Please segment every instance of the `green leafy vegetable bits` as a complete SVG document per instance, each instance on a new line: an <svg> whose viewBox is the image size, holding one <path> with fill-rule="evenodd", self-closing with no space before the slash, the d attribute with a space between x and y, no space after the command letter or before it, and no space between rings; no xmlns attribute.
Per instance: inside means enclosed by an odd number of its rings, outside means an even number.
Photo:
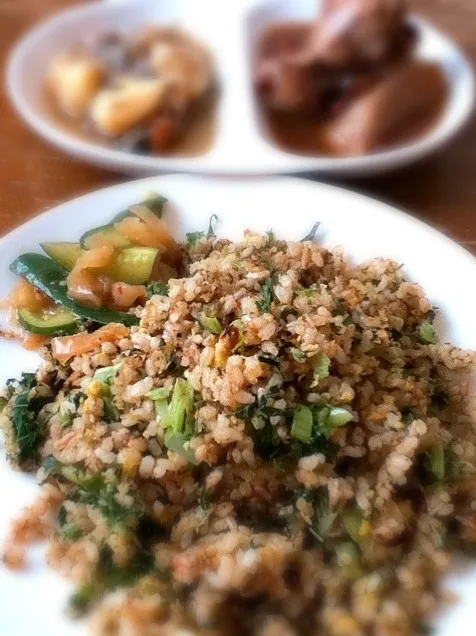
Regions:
<svg viewBox="0 0 476 636"><path fill-rule="evenodd" d="M18 458L20 462L37 458L38 447L43 435L43 429L37 419L38 412L45 402L45 399L33 401L31 393L36 385L35 374L23 373L19 386L21 390L14 400L12 410L12 421L18 447Z"/></svg>
<svg viewBox="0 0 476 636"><path fill-rule="evenodd" d="M423 321L420 325L418 329L418 333L420 341L425 344L436 344L438 341L438 337L435 329L433 325L427 321Z"/></svg>
<svg viewBox="0 0 476 636"><path fill-rule="evenodd" d="M170 393L170 388L166 387L160 387L162 388L158 388L154 389L147 394L147 397L153 400L154 401L158 401L165 400L169 397Z"/></svg>
<svg viewBox="0 0 476 636"><path fill-rule="evenodd" d="M187 244L191 247L193 247L205 237L205 233L202 231L197 231L195 232L188 233L186 234Z"/></svg>
<svg viewBox="0 0 476 636"><path fill-rule="evenodd" d="M223 332L223 328L220 322L216 317L212 317L202 314L199 319L199 322L202 327L203 328L213 334L218 335Z"/></svg>
<svg viewBox="0 0 476 636"><path fill-rule="evenodd" d="M117 375L122 366L122 362L112 366L100 368L95 371L93 378L98 381L105 383L110 383L113 378Z"/></svg>
<svg viewBox="0 0 476 636"><path fill-rule="evenodd" d="M326 425L328 429L332 430L339 427L344 426L351 421L353 416L350 412L343 408L337 407L332 407L327 419Z"/></svg>
<svg viewBox="0 0 476 636"><path fill-rule="evenodd" d="M442 445L437 445L430 450L427 454L428 462L428 466L430 470L434 476L438 481L443 481L445 478L445 453L444 449Z"/></svg>
<svg viewBox="0 0 476 636"><path fill-rule="evenodd" d="M331 361L329 357L325 354L321 354L313 363L314 375L316 381L327 378L329 375L329 370Z"/></svg>
<svg viewBox="0 0 476 636"><path fill-rule="evenodd" d="M306 354L301 350L299 348L293 347L290 351L292 356L295 361L299 363L303 363L306 362L307 358Z"/></svg>
<svg viewBox="0 0 476 636"><path fill-rule="evenodd" d="M273 284L271 279L267 277L261 285L262 289L263 299L257 302L258 307L262 313L269 313L271 308L271 304L273 300L274 296Z"/></svg>
<svg viewBox="0 0 476 636"><path fill-rule="evenodd" d="M163 282L154 282L148 284L146 288L148 297L150 298L155 295L164 296L168 296L169 292L168 284Z"/></svg>
<svg viewBox="0 0 476 636"><path fill-rule="evenodd" d="M192 413L194 402L193 388L184 378L177 378L175 384L170 405L169 406L168 415L164 424L164 428L171 428L174 432L179 433L184 431L186 420Z"/></svg>
<svg viewBox="0 0 476 636"><path fill-rule="evenodd" d="M361 557L359 548L355 543L349 541L338 544L335 549L338 566L339 566L343 575L346 579L353 580L360 578L364 573L361 563Z"/></svg>
<svg viewBox="0 0 476 636"><path fill-rule="evenodd" d="M190 438L184 434L171 431L167 431L164 440L166 445L169 450L175 452L185 458L190 463L197 466L199 463L195 456L194 450L190 448Z"/></svg>
<svg viewBox="0 0 476 636"><path fill-rule="evenodd" d="M313 421L313 417L311 409L304 405L300 405L295 409L291 431L291 435L295 438L305 443L310 442L312 435Z"/></svg>

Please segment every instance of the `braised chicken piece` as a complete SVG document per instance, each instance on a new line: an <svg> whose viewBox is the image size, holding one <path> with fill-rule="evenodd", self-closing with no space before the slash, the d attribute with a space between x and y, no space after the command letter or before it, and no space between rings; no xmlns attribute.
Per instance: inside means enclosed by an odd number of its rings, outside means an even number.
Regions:
<svg viewBox="0 0 476 636"><path fill-rule="evenodd" d="M271 108L284 111L300 111L315 110L325 94L331 87L335 79L321 68L305 67L297 64L291 59L283 58L264 60L260 65L256 79L257 88L262 99Z"/></svg>
<svg viewBox="0 0 476 636"><path fill-rule="evenodd" d="M439 109L445 94L445 81L438 67L416 63L413 52L417 38L415 28L407 21L405 0L325 0L318 19L310 23L285 23L271 26L261 39L255 76L255 85L258 96L267 113L271 129L275 134L278 121L288 130L278 131L277 139L291 139L296 142L288 145L291 149L315 144L315 152L321 150L353 155L369 152L383 143L396 129Z"/></svg>
<svg viewBox="0 0 476 636"><path fill-rule="evenodd" d="M351 105L329 124L324 133L328 147L334 150L337 154L358 155L365 154L393 139L407 126L411 129L411 122L424 122L430 112L443 103L446 93L446 83L439 67L434 64L411 60L392 70L370 90L355 98Z"/></svg>
<svg viewBox="0 0 476 636"><path fill-rule="evenodd" d="M353 91L366 82L362 77L363 72L375 71L394 62L407 53L414 39L413 32L406 22L403 0L327 0L322 13L313 24L289 24L276 27L268 32L262 45L256 77L256 86L263 100L273 108L288 110L293 109L326 111L330 99L338 99L351 86Z"/></svg>
<svg viewBox="0 0 476 636"><path fill-rule="evenodd" d="M311 28L311 34L305 49L298 54L299 61L303 64L322 64L332 68L346 71L387 64L408 50L411 39L411 32L406 21L405 4L403 0L325 0L322 14Z"/></svg>

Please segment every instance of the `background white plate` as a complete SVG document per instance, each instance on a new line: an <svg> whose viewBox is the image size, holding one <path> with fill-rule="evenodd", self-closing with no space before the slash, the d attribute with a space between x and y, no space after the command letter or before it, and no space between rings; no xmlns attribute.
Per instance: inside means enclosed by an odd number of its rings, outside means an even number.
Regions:
<svg viewBox="0 0 476 636"><path fill-rule="evenodd" d="M438 124L423 138L413 143L363 157L343 158L301 156L281 151L267 139L265 128L256 110L251 81L252 62L258 33L271 22L287 19L312 19L316 13L316 0L172 0L121 0L113 3L105 2L89 3L64 12L38 26L21 40L14 50L7 71L8 92L19 114L40 135L72 156L103 167L134 175L156 174L167 170L234 175L309 172L339 176L361 176L390 170L413 162L434 152L445 144L462 127L472 110L474 99L474 81L472 67L456 45L426 22L415 18L421 37L418 55L438 62L444 70L449 86L449 96L445 111ZM210 150L201 156L189 158L148 156L128 153L75 137L52 117L45 98L44 77L49 60L56 54L83 40L112 29L130 33L150 22L166 24L180 24L206 43L215 57L221 91L218 108L215 140Z"/></svg>
<svg viewBox="0 0 476 636"><path fill-rule="evenodd" d="M346 190L295 179L273 178L257 180L235 180L229 183L216 179L175 175L145 179L101 190L66 203L36 218L0 240L0 298L5 297L16 279L7 269L11 261L24 251L39 251L39 241L75 241L84 230L107 222L117 212L138 201L151 189L164 194L176 205L176 211L167 218L175 235L182 238L185 232L206 228L211 214L219 215L218 235L238 239L246 228L262 232L273 228L279 238L301 239L316 221L320 221L318 238L326 247L343 244L349 257L356 262L381 255L404 263L404 272L409 278L422 284L432 302L442 309L438 327L445 337L464 347L476 348L474 317L476 313L476 296L473 292L473 282L476 278L476 259L440 233L409 216L386 205ZM63 610L69 590L63 580L45 566L43 550L39 548L35 551L30 570L17 575L0 566L0 634L7 636L70 636L83 633L85 627L64 618ZM3 542L11 518L35 495L37 488L32 478L10 470L1 451L0 486L1 490L0 523L0 547ZM451 578L451 587L462 594L463 602L445 616L435 633L439 636L474 636L476 580L476 571ZM34 370L39 360L36 354L26 352L12 342L0 339L0 383L24 370Z"/></svg>

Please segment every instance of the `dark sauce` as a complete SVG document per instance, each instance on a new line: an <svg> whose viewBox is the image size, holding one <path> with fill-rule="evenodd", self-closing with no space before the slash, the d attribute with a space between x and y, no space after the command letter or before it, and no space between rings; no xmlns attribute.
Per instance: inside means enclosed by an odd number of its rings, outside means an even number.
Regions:
<svg viewBox="0 0 476 636"><path fill-rule="evenodd" d="M322 155L338 157L353 156L354 153L346 152L339 152L329 141L327 133L328 122L324 118L318 119L311 116L281 113L262 107L261 112L267 133L273 142L283 150L297 154L311 156ZM407 125L401 127L386 137L384 141L373 149L373 152L383 151L415 143L431 132L438 124L443 114L445 106L445 100L442 103L435 105L435 109Z"/></svg>
<svg viewBox="0 0 476 636"><path fill-rule="evenodd" d="M429 133L440 121L446 105L448 93L447 85L441 68L433 74L433 83L429 82L427 86L432 95L431 103L420 109L416 108L411 117L405 119L405 123L395 127L381 137L378 144L364 152L357 152L349 147L337 147L333 141L331 131L340 114L352 106L353 100L362 96L385 78L385 73L392 70L392 66L375 73L364 73L354 81L355 87L340 94L337 90L327 96L314 112L276 109L267 104L260 90L256 90L258 109L265 131L274 144L283 150L297 154L311 156L323 155L340 157L361 155L414 143ZM311 23L299 22L287 22L273 25L263 32L257 46L256 67L262 62L284 55L291 55L302 49L309 40L311 32Z"/></svg>

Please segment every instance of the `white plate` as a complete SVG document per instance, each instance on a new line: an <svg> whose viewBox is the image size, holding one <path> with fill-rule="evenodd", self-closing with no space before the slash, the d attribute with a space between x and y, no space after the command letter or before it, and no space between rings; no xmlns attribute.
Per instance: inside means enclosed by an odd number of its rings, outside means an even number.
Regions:
<svg viewBox="0 0 476 636"><path fill-rule="evenodd" d="M344 245L348 256L357 261L379 256L390 257L404 264L404 272L409 278L422 284L432 302L442 309L438 327L451 341L468 348L476 348L474 317L476 313L476 296L468 287L476 278L476 259L440 233L409 216L384 204L343 189L295 179L275 178L225 181L217 179L175 175L141 180L98 191L64 204L36 218L0 240L0 298L5 297L16 280L7 268L16 256L26 251L38 251L39 241L74 241L85 230L108 221L114 214L142 198L146 192L153 190L167 195L178 209L168 220L176 237L183 237L185 232L206 228L211 214L219 215L218 235L238 239L247 228L259 231L273 229L279 238L301 239L316 221L320 221L318 237L325 246ZM15 574L3 569L0 573L0 634L20 636L70 636L83 633L82 625L68 621L62 612L69 590L65 582L45 566L42 548L35 552L34 565L25 573ZM445 616L438 626L437 636L469 636L474 634L472 625L476 622L476 574L474 570L465 575L459 575L451 580L451 587L462 594L463 602ZM0 512L0 545L2 545L11 518L28 502L32 500L37 490L32 478L9 470L1 452L0 481L2 493ZM34 370L40 360L36 354L26 352L12 342L0 340L0 383L24 370Z"/></svg>
<svg viewBox="0 0 476 636"><path fill-rule="evenodd" d="M271 22L284 19L311 19L315 13L316 0L199 0L124 0L113 3L100 2L77 7L60 14L37 27L22 39L13 52L7 71L8 91L15 107L26 122L40 135L72 156L103 167L134 175L157 174L168 170L232 175L313 172L337 176L361 176L390 170L414 162L440 149L466 122L474 104L474 80L471 66L457 46L425 21L415 18L421 37L418 56L436 61L444 70L449 86L449 96L444 113L437 125L418 141L398 148L361 157L343 158L301 156L281 151L267 139L265 130L257 112L251 84L251 69L257 34ZM111 29L131 32L150 22L182 25L206 43L215 57L221 89L216 127L215 141L209 151L198 157L191 158L144 156L124 152L76 137L52 118L45 99L44 88L45 69L54 55L87 38Z"/></svg>

